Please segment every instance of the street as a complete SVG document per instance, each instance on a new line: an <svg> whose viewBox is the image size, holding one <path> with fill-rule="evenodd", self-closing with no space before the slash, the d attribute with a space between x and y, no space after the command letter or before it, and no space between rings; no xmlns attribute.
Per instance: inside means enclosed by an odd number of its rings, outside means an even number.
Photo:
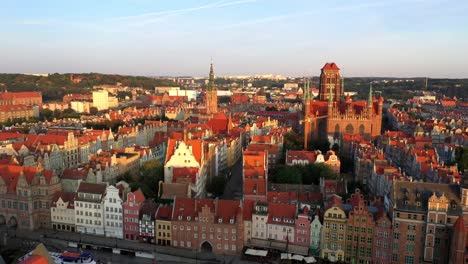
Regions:
<svg viewBox="0 0 468 264"><path fill-rule="evenodd" d="M242 199L243 190L242 187L243 182L242 175L242 168L243 158L241 157L234 165L231 170L231 176L226 184L225 188L224 193L221 198L224 199L238 200Z"/></svg>

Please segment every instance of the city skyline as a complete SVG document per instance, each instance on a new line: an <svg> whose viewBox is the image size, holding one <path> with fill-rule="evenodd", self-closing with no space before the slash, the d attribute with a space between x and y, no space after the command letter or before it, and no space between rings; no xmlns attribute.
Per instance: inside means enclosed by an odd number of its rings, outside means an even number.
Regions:
<svg viewBox="0 0 468 264"><path fill-rule="evenodd" d="M0 72L15 73L93 72L153 76L205 76L212 56L218 76L233 75L278 74L289 76L318 76L320 68L327 62L338 62L344 77L407 77L468 78L468 35L465 26L468 20L462 13L468 7L467 3L456 1L421 1L417 0L399 1L333 1L325 3L317 1L296 1L292 2L251 0L157 2L144 0L133 0L108 3L85 1L73 4L50 1L38 3L28 1L28 8L12 2L4 4L0 13L1 33L9 38L0 44Z"/></svg>

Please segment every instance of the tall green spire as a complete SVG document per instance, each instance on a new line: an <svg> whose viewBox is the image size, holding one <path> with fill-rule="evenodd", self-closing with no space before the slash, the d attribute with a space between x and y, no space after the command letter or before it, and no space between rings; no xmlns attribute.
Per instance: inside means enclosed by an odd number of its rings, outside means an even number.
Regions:
<svg viewBox="0 0 468 264"><path fill-rule="evenodd" d="M368 106L371 106L373 102L373 96L372 81L370 84L369 94L368 101Z"/></svg>
<svg viewBox="0 0 468 264"><path fill-rule="evenodd" d="M303 97L304 101L306 101L310 100L309 86L309 82L308 79L305 79L304 84L304 92L303 90L304 94Z"/></svg>
<svg viewBox="0 0 468 264"><path fill-rule="evenodd" d="M214 73L213 64L212 61L210 67L209 80L206 90L215 90L214 77Z"/></svg>

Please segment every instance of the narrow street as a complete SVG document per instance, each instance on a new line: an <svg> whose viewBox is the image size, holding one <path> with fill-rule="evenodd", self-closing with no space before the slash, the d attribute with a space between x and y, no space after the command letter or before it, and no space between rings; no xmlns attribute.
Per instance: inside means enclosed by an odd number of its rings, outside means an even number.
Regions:
<svg viewBox="0 0 468 264"><path fill-rule="evenodd" d="M242 186L243 182L242 175L242 168L243 158L241 157L234 165L231 170L231 175L226 184L225 188L224 193L221 198L224 199L238 200L242 199L242 191L243 193Z"/></svg>

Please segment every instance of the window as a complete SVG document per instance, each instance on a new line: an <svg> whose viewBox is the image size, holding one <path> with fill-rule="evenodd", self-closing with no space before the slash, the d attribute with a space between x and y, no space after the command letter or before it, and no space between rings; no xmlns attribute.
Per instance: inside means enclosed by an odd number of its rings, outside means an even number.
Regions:
<svg viewBox="0 0 468 264"><path fill-rule="evenodd" d="M414 256L405 256L404 261L405 264L414 264Z"/></svg>

